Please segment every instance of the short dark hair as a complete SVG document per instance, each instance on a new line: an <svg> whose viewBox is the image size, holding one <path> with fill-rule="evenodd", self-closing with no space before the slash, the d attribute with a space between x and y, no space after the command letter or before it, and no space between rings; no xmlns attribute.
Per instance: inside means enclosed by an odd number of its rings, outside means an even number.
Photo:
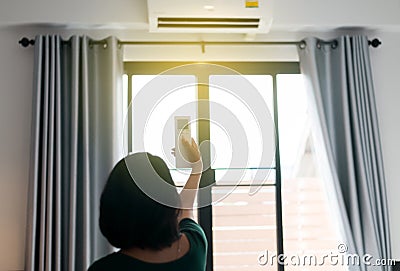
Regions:
<svg viewBox="0 0 400 271"><path fill-rule="evenodd" d="M100 203L100 214L99 223L102 234L106 237L110 244L115 247L125 249L134 247L147 248L158 250L171 245L175 241L179 238L178 219L180 208L170 207L156 201L143 192L132 177L132 173L136 172L140 172L143 180L138 181L143 182L150 183L159 177L169 184L175 186L167 166L163 160L159 157L144 152L132 154L119 161L113 169L108 179L101 196ZM178 207L180 202L178 193L174 187L173 191L167 196L176 203ZM148 166L143 166L143 161L147 161Z"/></svg>

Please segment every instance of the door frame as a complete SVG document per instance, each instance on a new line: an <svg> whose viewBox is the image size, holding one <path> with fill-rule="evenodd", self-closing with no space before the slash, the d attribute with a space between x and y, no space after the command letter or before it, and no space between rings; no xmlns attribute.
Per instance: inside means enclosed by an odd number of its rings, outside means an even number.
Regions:
<svg viewBox="0 0 400 271"><path fill-rule="evenodd" d="M300 74L300 67L299 62L208 62L204 64L214 64L226 67L235 71L239 74L248 75L271 75L273 78L273 99L275 138L275 185L275 190L276 212L276 225L277 255L284 255L283 238L282 211L281 180L280 151L279 146L279 124L277 92L277 80L276 76L279 74ZM124 62L124 73L128 75L128 101L132 100L132 75L157 75L179 66L193 64L197 64L200 62ZM207 271L213 271L213 258L212 205L198 209L198 217L199 223L204 229L208 242ZM210 202L212 185L216 185L215 180L215 174L214 170L210 168L204 172L201 178L201 186L210 188L206 198L200 198L197 200ZM199 144L210 139L210 125L209 121L202 121L197 128L198 134ZM197 90L197 100L209 100L209 92L208 88L205 84L201 84ZM198 111L198 117L204 119L208 120L210 115L209 107L202 106ZM204 70L196 74L192 72L185 74L201 76L200 82L209 82L208 79L211 74ZM284 271L284 265L278 263L278 271ZM210 158L209 150L208 153L204 154L206 159ZM181 69L179 75L185 75ZM132 129L127 130L131 134Z"/></svg>

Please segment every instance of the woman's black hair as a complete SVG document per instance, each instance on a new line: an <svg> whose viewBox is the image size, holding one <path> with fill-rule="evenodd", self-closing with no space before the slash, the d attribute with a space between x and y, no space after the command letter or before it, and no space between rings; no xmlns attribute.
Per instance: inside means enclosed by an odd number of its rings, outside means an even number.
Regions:
<svg viewBox="0 0 400 271"><path fill-rule="evenodd" d="M136 182L149 183L156 183L156 179L161 179L171 185L175 186L167 166L164 161L160 158L147 153L136 153L130 155L119 161L113 169L109 177L101 196L100 203L100 213L99 224L102 233L114 247L125 249L135 247L158 250L169 246L179 238L178 219L180 210L176 208L167 206L155 200L142 191ZM168 198L177 204L173 206L179 206L179 196L175 188L169 192ZM132 177L135 173L139 173L141 180Z"/></svg>

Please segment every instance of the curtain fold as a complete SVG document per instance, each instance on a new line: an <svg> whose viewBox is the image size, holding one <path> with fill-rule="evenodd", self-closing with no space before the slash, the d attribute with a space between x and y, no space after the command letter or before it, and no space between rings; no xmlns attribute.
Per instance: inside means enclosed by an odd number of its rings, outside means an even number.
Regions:
<svg viewBox="0 0 400 271"><path fill-rule="evenodd" d="M103 42L94 44L88 37L73 36L69 41L63 41L59 35L36 36L35 44L34 93L32 119L32 134L28 213L25 270L85 270L93 260L108 253L112 250L100 232L98 225L99 198L107 177L113 166L122 156L122 74L123 70L122 51L116 38L110 37Z"/></svg>
<svg viewBox="0 0 400 271"><path fill-rule="evenodd" d="M324 43L315 38L306 38L306 49L299 48L300 66L309 87L309 98L315 109L314 115L317 119L320 140L324 143L326 163L335 193L347 244L349 248L348 253L355 253L359 255L370 254L375 259L390 259L391 251L386 188L381 147L368 45L368 39L363 36L343 36L337 39L337 44ZM350 266L350 270L390 270L390 266L369 266L362 264L358 266Z"/></svg>

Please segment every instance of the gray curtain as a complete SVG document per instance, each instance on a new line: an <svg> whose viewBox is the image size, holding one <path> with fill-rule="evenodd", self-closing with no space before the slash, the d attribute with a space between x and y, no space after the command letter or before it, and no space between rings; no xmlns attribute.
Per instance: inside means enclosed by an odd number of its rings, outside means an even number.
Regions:
<svg viewBox="0 0 400 271"><path fill-rule="evenodd" d="M46 270L85 270L93 260L111 251L110 247L99 231L98 222L99 197L108 175L116 161L121 157L121 109L122 52L116 39L111 37L95 45L88 37L73 36L69 41L63 41L59 35L36 36L35 44L34 91L32 126L30 181L29 189L25 270L29 271Z"/></svg>
<svg viewBox="0 0 400 271"><path fill-rule="evenodd" d="M391 250L386 189L379 132L367 38L363 36L342 36L336 40L337 44L327 43L315 38L306 38L306 48L299 48L299 52L301 69L309 85L310 95L310 101L314 104L332 175L333 186L336 191L336 198L340 201L338 205L345 231L347 245L349 246L349 253L356 253L360 255L371 254L374 258L387 259L391 257ZM388 266L350 266L350 270L390 270Z"/></svg>

